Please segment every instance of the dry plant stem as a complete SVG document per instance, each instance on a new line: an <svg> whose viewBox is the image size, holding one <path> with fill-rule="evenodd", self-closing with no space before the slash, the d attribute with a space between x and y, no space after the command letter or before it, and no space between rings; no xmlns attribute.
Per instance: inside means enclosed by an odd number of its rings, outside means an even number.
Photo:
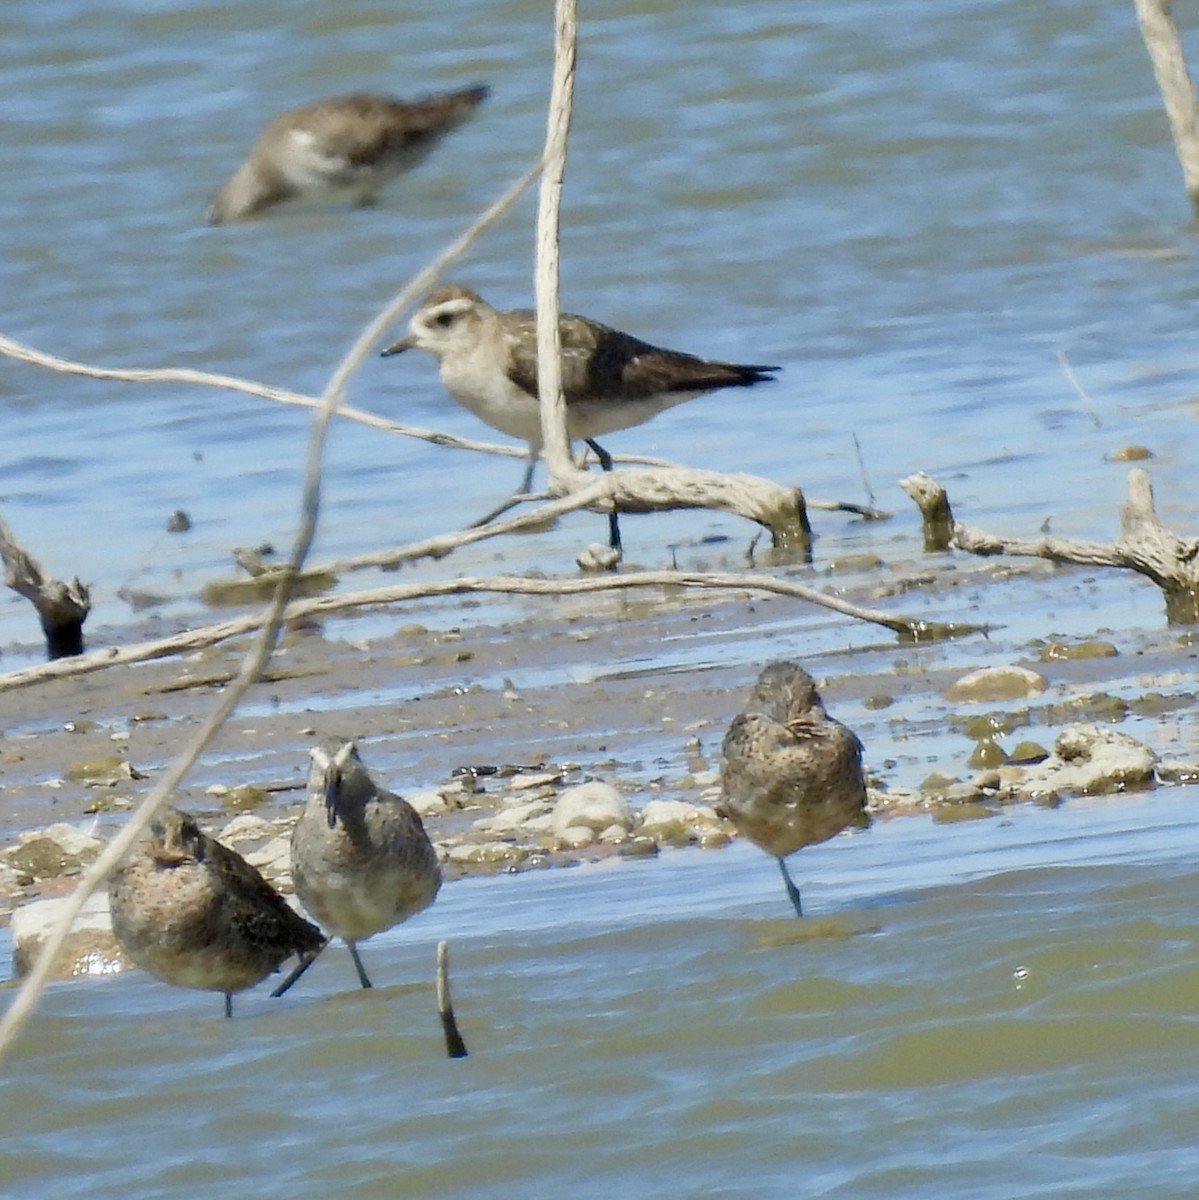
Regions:
<svg viewBox="0 0 1199 1200"><path fill-rule="evenodd" d="M1185 187L1193 205L1199 210L1199 109L1176 28L1173 23L1166 0L1134 0L1139 25L1164 102L1176 150L1183 173Z"/></svg>
<svg viewBox="0 0 1199 1200"><path fill-rule="evenodd" d="M285 572L265 615L254 619L259 632L236 677L179 758L172 762L151 792L82 877L18 993L0 1023L0 1062L35 1007L58 953L83 904L136 841L169 795L175 790L260 673L272 653L288 601L292 578L302 565L315 532L319 509L321 463L327 426L339 402L346 381L392 318L431 282L448 263L465 251L477 236L513 204L538 171L539 165L531 168L476 221L396 296L361 334L332 375L311 428L302 496L301 524Z"/></svg>
<svg viewBox="0 0 1199 1200"><path fill-rule="evenodd" d="M923 549L927 552L942 552L948 550L952 541L954 525L952 512L944 487L922 472L921 472L900 480L899 485L916 504L921 513L923 522Z"/></svg>
<svg viewBox="0 0 1199 1200"><path fill-rule="evenodd" d="M1004 538L957 523L953 543L961 549L979 555L1007 555L1045 558L1054 562L1128 569L1148 577L1163 591L1168 621L1173 624L1199 624L1199 539L1182 540L1163 526L1155 512L1150 476L1139 467L1129 472L1127 497L1121 508L1121 531L1113 544L1066 539L1046 538L1027 540Z"/></svg>
<svg viewBox="0 0 1199 1200"><path fill-rule="evenodd" d="M69 584L49 576L38 561L19 543L5 522L0 519L0 561L4 561L4 583L30 601L36 610L47 642L48 657L53 660L83 653L83 625L90 610L89 587L76 577Z"/></svg>
<svg viewBox="0 0 1199 1200"><path fill-rule="evenodd" d="M1068 380L1080 398L1084 409L1091 418L1096 428L1102 428L1101 419L1091 404L1090 399L1078 380L1064 352L1058 350L1056 357Z"/></svg>
<svg viewBox="0 0 1199 1200"><path fill-rule="evenodd" d="M292 602L284 613L284 620L317 618L369 607L403 603L418 599L480 593L539 595L567 595L651 587L729 590L775 594L795 598L844 615L888 628L905 641L924 642L988 631L984 624L933 622L855 604L790 581L764 575L667 571L631 572L622 575L543 580L507 576L471 577L389 586ZM133 646L93 651L75 658L30 667L0 675L0 694L49 680L76 676L115 666L141 662L197 650L256 630L263 618L253 614Z"/></svg>
<svg viewBox="0 0 1199 1200"><path fill-rule="evenodd" d="M577 46L577 20L574 0L556 0L554 61L544 154L544 168L540 183L537 226L535 285L538 379L543 450L551 492L560 494L579 484L582 476L571 455L566 429L566 410L562 387L559 315L559 215L571 114Z"/></svg>
<svg viewBox="0 0 1199 1200"><path fill-rule="evenodd" d="M114 381L142 383L180 383L212 387L256 396L284 404L312 409L320 408L320 398L231 376L186 368L102 368L51 355L0 335L0 354L61 373ZM528 450L509 445L486 442L404 424L359 408L344 405L339 407L336 415L378 429L447 447L524 459Z"/></svg>

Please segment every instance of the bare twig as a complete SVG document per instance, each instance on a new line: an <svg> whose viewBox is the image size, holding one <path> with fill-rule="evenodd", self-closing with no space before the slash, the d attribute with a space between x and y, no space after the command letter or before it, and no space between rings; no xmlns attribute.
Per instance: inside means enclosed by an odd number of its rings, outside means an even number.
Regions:
<svg viewBox="0 0 1199 1200"><path fill-rule="evenodd" d="M860 443L855 431L851 435L863 485L871 507L876 504L875 495L870 483Z"/></svg>
<svg viewBox="0 0 1199 1200"><path fill-rule="evenodd" d="M560 494L580 485L583 476L572 457L567 435L565 399L562 391L559 288L559 217L572 105L577 43L577 20L574 0L556 0L554 60L544 156L545 167L540 182L537 224L535 285L538 385L544 454L550 490Z"/></svg>
<svg viewBox="0 0 1199 1200"><path fill-rule="evenodd" d="M988 630L987 625L930 621L863 606L790 581L764 575L665 571L648 571L609 576L556 579L530 579L513 576L468 576L422 583L400 584L292 602L284 614L285 621L336 615L362 608L402 603L418 599L478 593L541 595L568 595L642 588L687 588L771 593L795 598L844 615L888 628L905 641L922 642L957 637ZM257 630L263 618L257 613L148 642L94 651L77 657L20 669L0 676L0 694L52 679L71 677L126 664L142 662L200 649Z"/></svg>
<svg viewBox="0 0 1199 1200"><path fill-rule="evenodd" d="M1087 394L1078 380L1070 364L1066 355L1063 351L1058 351L1056 356L1069 382L1081 399L1084 409L1091 418L1096 428L1102 427L1102 421L1094 409Z"/></svg>

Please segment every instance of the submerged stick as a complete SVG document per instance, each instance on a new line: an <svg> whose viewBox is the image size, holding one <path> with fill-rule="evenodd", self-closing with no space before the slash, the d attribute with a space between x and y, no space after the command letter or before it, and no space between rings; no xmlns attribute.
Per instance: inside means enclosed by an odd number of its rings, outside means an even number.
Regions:
<svg viewBox="0 0 1199 1200"><path fill-rule="evenodd" d="M447 1054L449 1058L462 1058L469 1054L459 1031L452 1005L448 976L448 944L446 940L440 940L437 946L436 962L437 1004L446 1044Z"/></svg>

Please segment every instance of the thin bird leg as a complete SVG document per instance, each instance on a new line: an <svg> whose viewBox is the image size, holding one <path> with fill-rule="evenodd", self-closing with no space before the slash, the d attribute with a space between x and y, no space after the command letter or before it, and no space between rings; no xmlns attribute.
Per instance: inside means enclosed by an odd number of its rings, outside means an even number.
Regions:
<svg viewBox="0 0 1199 1200"><path fill-rule="evenodd" d="M511 496L501 504L470 524L467 528L478 528L489 523L518 504L529 491L531 484L539 452L531 449L522 482Z"/></svg>
<svg viewBox="0 0 1199 1200"><path fill-rule="evenodd" d="M798 916L803 917L799 890L790 877L784 857L779 856L777 860L784 880L788 895Z"/></svg>
<svg viewBox="0 0 1199 1200"><path fill-rule="evenodd" d="M232 993L226 992L224 994L224 1014L226 1019L232 1019Z"/></svg>
<svg viewBox="0 0 1199 1200"><path fill-rule="evenodd" d="M614 504L609 516L609 536L610 548L617 551L622 551L622 546L617 511ZM610 454L591 438L586 438L585 442L595 454L600 464L602 471L610 473L613 469L613 462Z"/></svg>
<svg viewBox="0 0 1199 1200"><path fill-rule="evenodd" d="M357 950L355 942L347 939L347 945L350 951L362 988L367 989L372 988L373 986L366 973Z"/></svg>
<svg viewBox="0 0 1199 1200"><path fill-rule="evenodd" d="M276 989L270 993L270 998L278 998L285 994L300 978L314 962L321 950L314 953L301 956L297 965Z"/></svg>

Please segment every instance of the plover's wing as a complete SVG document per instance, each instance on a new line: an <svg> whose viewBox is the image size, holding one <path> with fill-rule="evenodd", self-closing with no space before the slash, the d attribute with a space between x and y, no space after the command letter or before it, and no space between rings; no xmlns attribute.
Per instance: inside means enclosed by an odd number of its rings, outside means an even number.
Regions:
<svg viewBox="0 0 1199 1200"><path fill-rule="evenodd" d="M672 392L696 393L731 386L747 386L770 379L777 368L708 361L689 354L662 349L633 336L594 321L570 314L562 314L560 325L563 389L568 404L589 400L639 400ZM535 327L532 312L508 313L508 376L515 384L534 396L538 396Z"/></svg>
<svg viewBox="0 0 1199 1200"><path fill-rule="evenodd" d="M277 941L290 948L280 956L285 958L290 949L314 950L323 944L325 939L318 929L302 918L255 868L239 854L209 836L205 840L203 863L218 880L217 892L221 903L227 907L230 918L249 940Z"/></svg>
<svg viewBox="0 0 1199 1200"><path fill-rule="evenodd" d="M464 120L488 93L484 86L456 92L431 95L408 102L377 95L360 94L314 102L280 118L280 128L294 145L301 143L312 158L322 160L330 181L350 184L365 170L393 165L398 168L410 165L442 135Z"/></svg>

